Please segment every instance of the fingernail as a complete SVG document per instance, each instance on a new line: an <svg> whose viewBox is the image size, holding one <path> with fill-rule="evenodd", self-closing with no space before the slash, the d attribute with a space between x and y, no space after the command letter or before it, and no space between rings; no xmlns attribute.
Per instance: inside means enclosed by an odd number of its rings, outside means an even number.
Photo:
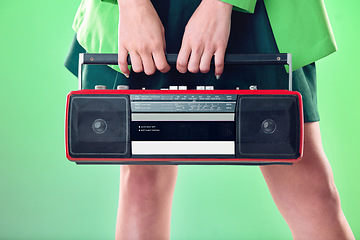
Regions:
<svg viewBox="0 0 360 240"><path fill-rule="evenodd" d="M216 75L216 79L219 80L221 75Z"/></svg>
<svg viewBox="0 0 360 240"><path fill-rule="evenodd" d="M123 75L127 78L129 78L129 74L125 74Z"/></svg>

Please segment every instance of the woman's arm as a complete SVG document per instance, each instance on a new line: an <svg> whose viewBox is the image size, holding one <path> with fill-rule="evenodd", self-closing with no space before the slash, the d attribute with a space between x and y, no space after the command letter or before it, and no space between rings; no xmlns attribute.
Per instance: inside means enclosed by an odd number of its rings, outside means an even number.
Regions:
<svg viewBox="0 0 360 240"><path fill-rule="evenodd" d="M190 19L185 29L181 47L177 61L177 68L179 72L184 73L188 70L193 73L200 71L204 73L210 71L210 63L213 56L215 61L215 74L217 78L222 74L224 66L224 58L230 32L232 5L218 0L203 0Z"/></svg>
<svg viewBox="0 0 360 240"><path fill-rule="evenodd" d="M144 71L147 75L153 74L157 69L162 72L166 72L170 70L170 67L165 58L165 51L166 45L165 41L164 28L150 0L118 0L119 11L118 46L118 63L121 70L127 77L130 73L127 62L127 57L129 53L132 63L132 68L134 72L140 72Z"/></svg>

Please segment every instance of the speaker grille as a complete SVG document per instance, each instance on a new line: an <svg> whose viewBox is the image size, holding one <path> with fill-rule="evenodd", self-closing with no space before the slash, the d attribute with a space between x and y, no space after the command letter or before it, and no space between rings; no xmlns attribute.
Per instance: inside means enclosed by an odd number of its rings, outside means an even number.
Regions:
<svg viewBox="0 0 360 240"><path fill-rule="evenodd" d="M92 157L97 158L101 157L106 158L113 158L130 157L130 151L129 134L130 118L129 97L126 95L71 95L69 105L69 134L69 154L73 157L91 158Z"/></svg>
<svg viewBox="0 0 360 240"><path fill-rule="evenodd" d="M299 157L300 131L299 105L297 96L289 95L277 95L267 96L239 96L237 110L237 134L236 151L237 157L250 158L288 159Z"/></svg>

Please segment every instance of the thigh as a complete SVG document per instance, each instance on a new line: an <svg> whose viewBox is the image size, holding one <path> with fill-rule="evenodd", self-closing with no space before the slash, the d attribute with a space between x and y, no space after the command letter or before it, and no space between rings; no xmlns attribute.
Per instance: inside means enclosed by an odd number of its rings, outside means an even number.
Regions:
<svg viewBox="0 0 360 240"><path fill-rule="evenodd" d="M261 170L267 183L272 196L277 206L290 228L294 239L354 239L353 235L341 208L340 198L334 183L332 170L323 150L322 146L319 126L318 122L305 123L305 135L304 156L301 161L291 166L273 166L261 167Z"/></svg>
<svg viewBox="0 0 360 240"><path fill-rule="evenodd" d="M328 191L330 189L335 188L333 180L333 176L330 164L329 163L323 150L320 132L319 123L317 122L312 122L310 123L305 123L305 131L304 154L303 159L299 162L290 166L262 166L260 168L275 201L279 198L282 201L289 201L289 203L299 200L303 196L309 196L314 193L321 194L322 191Z"/></svg>

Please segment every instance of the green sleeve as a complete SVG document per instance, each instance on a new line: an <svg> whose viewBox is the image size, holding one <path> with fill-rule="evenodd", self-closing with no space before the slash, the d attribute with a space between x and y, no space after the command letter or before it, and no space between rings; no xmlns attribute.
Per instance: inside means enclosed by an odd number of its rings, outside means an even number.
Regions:
<svg viewBox="0 0 360 240"><path fill-rule="evenodd" d="M117 4L117 0L100 0L103 2L112 3L113 4Z"/></svg>
<svg viewBox="0 0 360 240"><path fill-rule="evenodd" d="M230 4L234 6L234 10L241 11L241 12L254 13L254 11L256 3L257 0L220 0L222 1Z"/></svg>
<svg viewBox="0 0 360 240"><path fill-rule="evenodd" d="M294 70L318 60L328 55L337 50L335 39L330 24L323 0L300 1L278 0L265 0L264 2L275 39L280 52L285 53L292 53L292 58L293 70Z"/></svg>

